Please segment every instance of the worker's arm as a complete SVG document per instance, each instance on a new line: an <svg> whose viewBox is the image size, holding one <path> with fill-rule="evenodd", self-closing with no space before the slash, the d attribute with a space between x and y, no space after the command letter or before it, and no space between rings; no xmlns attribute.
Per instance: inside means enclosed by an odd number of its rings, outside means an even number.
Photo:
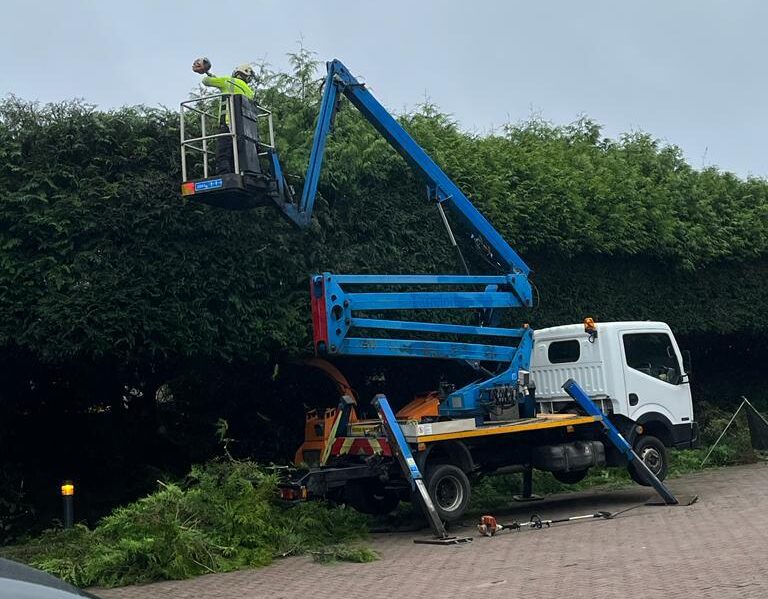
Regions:
<svg viewBox="0 0 768 599"><path fill-rule="evenodd" d="M211 87L215 87L225 94L243 94L250 100L254 100L254 92L247 84L239 79L232 77L217 77L210 74L202 78L202 84Z"/></svg>
<svg viewBox="0 0 768 599"><path fill-rule="evenodd" d="M228 77L218 77L210 73L202 78L201 83L205 86L214 87L220 90L226 94L229 90L230 86Z"/></svg>

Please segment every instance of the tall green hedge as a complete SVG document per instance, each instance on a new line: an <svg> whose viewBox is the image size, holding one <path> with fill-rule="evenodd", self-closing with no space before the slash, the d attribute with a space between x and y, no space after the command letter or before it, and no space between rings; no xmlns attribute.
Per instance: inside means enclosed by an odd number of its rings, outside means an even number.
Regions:
<svg viewBox="0 0 768 599"><path fill-rule="evenodd" d="M342 108L329 144L315 226L305 233L296 232L269 210L231 213L183 202L179 195L178 118L175 112L137 107L104 112L77 101L41 106L10 97L0 103L0 344L24 347L52 362L76 356L113 356L123 362L171 356L262 359L281 348L300 353L308 343L306 275L322 269L352 272L448 272L457 265L417 177L350 106ZM545 322L578 317L585 307L600 316L667 318L688 332L731 331L747 326L764 329L762 273L768 240L768 185L763 179L743 179L711 169L696 171L683 161L678 148L662 145L644 133L613 140L601 138L600 127L586 119L564 127L534 121L508 126L491 136L470 135L429 105L401 120L507 238L535 267ZM261 100L275 109L281 154L288 172L301 173L306 163L319 94L316 81L297 68L297 74L271 74L259 91Z"/></svg>

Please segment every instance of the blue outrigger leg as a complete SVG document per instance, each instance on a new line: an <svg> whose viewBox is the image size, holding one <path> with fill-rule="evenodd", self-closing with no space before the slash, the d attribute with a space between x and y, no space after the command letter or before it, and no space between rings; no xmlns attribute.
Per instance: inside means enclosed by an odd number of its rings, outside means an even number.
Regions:
<svg viewBox="0 0 768 599"><path fill-rule="evenodd" d="M448 534L436 510L426 487L423 476L418 467L406 440L385 395L381 394L375 396L372 403L378 414L393 452L413 492L419 494L434 533L434 540L417 539L413 542L425 544L456 544L472 541L470 537L453 537Z"/></svg>
<svg viewBox="0 0 768 599"><path fill-rule="evenodd" d="M592 400L576 381L571 378L561 387L591 416L599 416L601 424L604 428L608 438L611 442L627 459L629 463L642 472L645 478L655 489L663 499L667 505L677 505L679 502L669 490L657 477L635 452L632 447L608 418Z"/></svg>

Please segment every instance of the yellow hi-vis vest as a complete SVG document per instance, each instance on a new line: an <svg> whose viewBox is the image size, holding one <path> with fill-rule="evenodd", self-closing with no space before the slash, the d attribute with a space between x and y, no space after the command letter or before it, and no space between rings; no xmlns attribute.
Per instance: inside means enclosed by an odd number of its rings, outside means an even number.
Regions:
<svg viewBox="0 0 768 599"><path fill-rule="evenodd" d="M236 94L245 95L251 102L254 98L254 91L245 82L238 78L234 77L227 77L205 76L202 80L203 85L219 89L222 93L229 94ZM229 115L226 113L226 123L229 124ZM219 115L219 123L221 120L220 113ZM221 105L220 112L221 114Z"/></svg>

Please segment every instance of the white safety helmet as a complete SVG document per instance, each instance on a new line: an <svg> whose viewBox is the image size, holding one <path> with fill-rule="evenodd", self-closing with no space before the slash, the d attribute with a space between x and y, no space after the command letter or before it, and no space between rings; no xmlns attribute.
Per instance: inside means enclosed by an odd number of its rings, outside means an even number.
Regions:
<svg viewBox="0 0 768 599"><path fill-rule="evenodd" d="M231 76L235 77L241 76L246 82L254 77L254 71L252 67L248 64L244 64L237 66L233 71Z"/></svg>

